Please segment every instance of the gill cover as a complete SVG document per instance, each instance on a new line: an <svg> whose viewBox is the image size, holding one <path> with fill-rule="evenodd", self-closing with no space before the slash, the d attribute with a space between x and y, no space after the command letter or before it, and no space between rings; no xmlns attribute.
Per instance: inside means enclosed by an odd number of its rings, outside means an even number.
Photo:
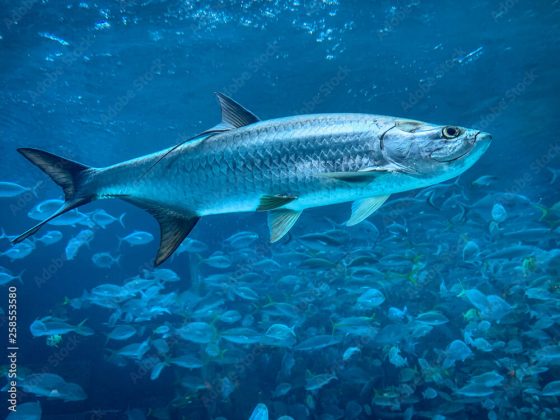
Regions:
<svg viewBox="0 0 560 420"><path fill-rule="evenodd" d="M473 149L475 141L475 132L461 127L451 126L438 126L411 120L396 121L395 126L386 131L382 137L381 148L383 155L387 161L401 168L404 172L420 174L431 171L440 163L449 163L466 155Z"/></svg>

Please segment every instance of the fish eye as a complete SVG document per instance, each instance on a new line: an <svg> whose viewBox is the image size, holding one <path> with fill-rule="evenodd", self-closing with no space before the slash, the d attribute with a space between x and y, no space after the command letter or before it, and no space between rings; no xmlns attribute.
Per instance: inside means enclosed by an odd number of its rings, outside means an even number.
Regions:
<svg viewBox="0 0 560 420"><path fill-rule="evenodd" d="M461 134L461 130L457 127L451 126L443 127L442 134L446 139L452 139L457 137Z"/></svg>

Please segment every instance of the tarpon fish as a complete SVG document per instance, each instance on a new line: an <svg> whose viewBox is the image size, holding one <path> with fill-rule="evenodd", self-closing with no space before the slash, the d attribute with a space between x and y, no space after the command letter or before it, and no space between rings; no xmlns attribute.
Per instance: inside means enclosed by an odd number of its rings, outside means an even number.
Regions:
<svg viewBox="0 0 560 420"><path fill-rule="evenodd" d="M367 218L385 202L391 194L428 186L456 177L473 165L487 149L492 137L483 131L455 126L441 126L408 119L366 114L315 114L263 120L227 96L217 93L223 117L220 124L168 149L103 168L93 168L37 149L23 148L17 150L50 176L64 191L65 203L58 211L14 240L20 242L36 232L46 223L64 213L97 199L120 198L147 210L158 220L160 227L160 245L155 261L158 266L171 255L203 216L228 213L262 211L267 212L271 243L280 240L291 228L305 209L353 201L351 215L346 225L354 225Z"/></svg>

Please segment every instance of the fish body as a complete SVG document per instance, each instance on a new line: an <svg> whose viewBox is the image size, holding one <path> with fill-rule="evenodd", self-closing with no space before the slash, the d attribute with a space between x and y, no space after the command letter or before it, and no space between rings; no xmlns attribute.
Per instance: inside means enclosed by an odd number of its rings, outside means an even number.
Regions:
<svg viewBox="0 0 560 420"><path fill-rule="evenodd" d="M35 244L31 240L27 240L16 244L4 252L0 253L0 256L4 256L10 259L12 262L18 260L25 258L31 254L35 248Z"/></svg>
<svg viewBox="0 0 560 420"><path fill-rule="evenodd" d="M66 334L72 332L85 336L93 335L93 329L83 325L85 323L83 322L77 326L69 324L63 320L48 316L41 319L34 320L30 327L31 334L35 337L58 335Z"/></svg>
<svg viewBox="0 0 560 420"><path fill-rule="evenodd" d="M131 246L135 246L142 245L149 243L153 240L153 235L148 232L139 231L135 231L122 238L119 238L119 245L123 241L127 243Z"/></svg>
<svg viewBox="0 0 560 420"><path fill-rule="evenodd" d="M216 253L204 260L202 260L203 263L211 267L216 268L225 269L230 267L232 263L230 259L224 255Z"/></svg>
<svg viewBox="0 0 560 420"><path fill-rule="evenodd" d="M42 201L34 206L27 214L29 218L41 221L55 212L64 204L64 200L54 199L50 199L48 200Z"/></svg>
<svg viewBox="0 0 560 420"><path fill-rule="evenodd" d="M42 237L35 239L39 242L46 246L54 244L60 241L63 237L62 233L59 231L48 231Z"/></svg>
<svg viewBox="0 0 560 420"><path fill-rule="evenodd" d="M100 252L92 255L92 261L97 267L102 268L111 268L114 264L119 264L120 256L115 257L107 252Z"/></svg>
<svg viewBox="0 0 560 420"><path fill-rule="evenodd" d="M94 232L88 229L86 229L81 231L74 237L69 241L65 249L65 252L67 260L73 260L76 256L80 249L84 246L89 245L94 236Z"/></svg>
<svg viewBox="0 0 560 420"><path fill-rule="evenodd" d="M183 252L194 253L199 253L204 252L209 248L206 244L200 241L190 238L186 238L177 251L174 255L178 255Z"/></svg>
<svg viewBox="0 0 560 420"><path fill-rule="evenodd" d="M16 239L20 241L37 231L43 224L94 199L121 198L147 210L159 221L162 235L156 264L161 263L173 253L201 217L209 215L239 212L268 211L271 242L281 239L291 228L305 209L352 201L352 214L346 225L356 225L377 210L391 194L436 184L459 175L477 161L490 144L491 136L481 131L452 126L442 126L387 116L363 114L324 114L302 115L261 121L252 113L224 95L218 94L222 110L222 122L217 126L171 148L104 168L95 169L36 149L19 149L22 154L46 172L65 191L65 202L60 210Z"/></svg>
<svg viewBox="0 0 560 420"><path fill-rule="evenodd" d="M0 286L3 286L7 284L12 282L14 280L18 280L19 282L23 284L23 282L22 278L23 272L16 276L12 275L9 271L1 267L0 268Z"/></svg>
<svg viewBox="0 0 560 420"><path fill-rule="evenodd" d="M269 416L268 413L268 409L266 405L261 403L259 403L254 409L249 418L249 420L268 420Z"/></svg>
<svg viewBox="0 0 560 420"><path fill-rule="evenodd" d="M308 377L306 381L305 389L309 391L314 391L319 389L325 386L331 382L338 379L335 374L327 373L323 373L325 374L320 374Z"/></svg>
<svg viewBox="0 0 560 420"><path fill-rule="evenodd" d="M91 218L95 224L99 226L104 229L109 225L117 221L118 221L120 225L124 228L125 227L124 222L124 218L126 215L126 213L123 213L117 218L111 215L104 210L100 209L92 213L91 214Z"/></svg>
<svg viewBox="0 0 560 420"><path fill-rule="evenodd" d="M235 234L231 236L224 241L227 245L233 248L245 248L253 244L258 238L258 234L253 232L243 231Z"/></svg>
<svg viewBox="0 0 560 420"><path fill-rule="evenodd" d="M137 332L136 328L130 325L117 325L107 336L107 340L126 340L134 336Z"/></svg>
<svg viewBox="0 0 560 420"><path fill-rule="evenodd" d="M28 188L20 185L16 183L10 182L0 181L0 198L11 198L19 196L27 192L32 192L36 196L35 188Z"/></svg>
<svg viewBox="0 0 560 420"><path fill-rule="evenodd" d="M165 283L168 282L177 282L181 280L178 274L172 270L168 269L155 269L150 271L146 270L143 270L144 277L147 279L154 279Z"/></svg>
<svg viewBox="0 0 560 420"><path fill-rule="evenodd" d="M292 389L292 385L289 383L285 383L285 382L277 385L277 386L273 393L273 397L277 398L281 397L285 395Z"/></svg>
<svg viewBox="0 0 560 420"><path fill-rule="evenodd" d="M20 387L24 392L38 396L54 399L61 399L64 401L79 401L87 399L87 395L84 391L78 384L66 382L63 378L55 374L49 373L35 373L26 376L23 380L19 381ZM25 418L23 414L22 416L17 418Z"/></svg>
<svg viewBox="0 0 560 420"><path fill-rule="evenodd" d="M133 343L125 346L115 352L120 356L138 360L141 360L144 355L149 349L149 338L144 341L139 343Z"/></svg>
<svg viewBox="0 0 560 420"><path fill-rule="evenodd" d="M429 178L416 173L393 171L389 177L380 176L374 183L340 182L335 175L319 176L325 174L359 173L367 168L390 173L391 158L384 154L381 136L395 129L396 125L404 121L390 117L362 114L317 114L291 117L262 121L184 144L169 154L165 161L152 167L150 175L137 180L136 178L157 162L168 150L115 165L102 170L97 175L93 187L99 197L129 196L139 200L155 201L185 213L200 216L228 213L258 211L263 196L294 197L298 198L280 207L294 211L395 193L431 185L458 175L466 168L462 165L452 171L434 171ZM412 168L417 163L410 162Z"/></svg>
<svg viewBox="0 0 560 420"><path fill-rule="evenodd" d="M202 368L203 364L201 360L194 356L189 354L187 354L171 359L169 362L180 367L191 369Z"/></svg>
<svg viewBox="0 0 560 420"><path fill-rule="evenodd" d="M496 176L490 175L484 175L479 177L475 180L472 183L473 186L482 187L487 187L492 185L496 182L498 178Z"/></svg>
<svg viewBox="0 0 560 420"><path fill-rule="evenodd" d="M20 419L33 420L40 420L42 417L42 411L41 406L39 401L35 402L27 402L22 404L18 404L17 410L10 413L6 418L6 420L16 420Z"/></svg>

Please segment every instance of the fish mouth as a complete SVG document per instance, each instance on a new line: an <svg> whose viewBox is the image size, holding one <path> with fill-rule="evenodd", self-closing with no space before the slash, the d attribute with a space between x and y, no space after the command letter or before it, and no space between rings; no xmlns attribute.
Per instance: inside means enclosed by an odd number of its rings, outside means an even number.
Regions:
<svg viewBox="0 0 560 420"><path fill-rule="evenodd" d="M471 146L466 148L465 148L447 156L435 156L433 155L442 149L439 149L433 152L430 156L433 160L438 161L436 162L449 163L458 160L469 154L473 151L475 147L475 143L474 142L468 146Z"/></svg>
<svg viewBox="0 0 560 420"><path fill-rule="evenodd" d="M474 149L478 150L481 156L486 150L487 150L493 140L492 135L486 132L479 131L475 136L474 143Z"/></svg>
<svg viewBox="0 0 560 420"><path fill-rule="evenodd" d="M486 132L479 131L475 136L474 141L476 142L474 143L483 142L490 143L492 140L492 135Z"/></svg>
<svg viewBox="0 0 560 420"><path fill-rule="evenodd" d="M443 162L447 163L455 161L462 158L463 157L470 153L473 149L473 147L472 147L467 150L462 151L460 154L451 155L451 156L443 158L441 157L435 157L431 155L430 157L434 160L438 162Z"/></svg>

